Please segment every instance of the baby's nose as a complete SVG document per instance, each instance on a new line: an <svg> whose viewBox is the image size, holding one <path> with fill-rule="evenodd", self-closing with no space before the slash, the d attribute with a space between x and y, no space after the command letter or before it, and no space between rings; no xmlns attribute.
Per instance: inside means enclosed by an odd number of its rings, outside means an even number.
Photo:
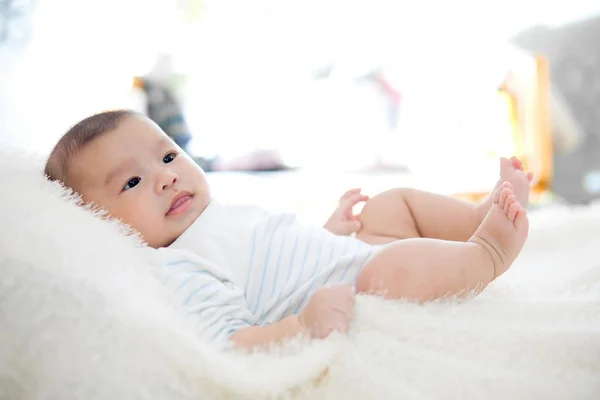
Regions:
<svg viewBox="0 0 600 400"><path fill-rule="evenodd" d="M178 175L175 173L171 171L164 171L161 175L157 183L157 191L164 191L173 186L178 180Z"/></svg>
<svg viewBox="0 0 600 400"><path fill-rule="evenodd" d="M176 176L172 176L174 177L171 177L170 182L169 182L163 186L163 189L165 189L170 186L174 185L177 181L177 177Z"/></svg>

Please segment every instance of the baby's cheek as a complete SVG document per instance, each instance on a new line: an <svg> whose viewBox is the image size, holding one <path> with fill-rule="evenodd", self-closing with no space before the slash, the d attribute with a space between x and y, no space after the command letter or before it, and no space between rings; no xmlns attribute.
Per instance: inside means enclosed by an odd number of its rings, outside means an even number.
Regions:
<svg viewBox="0 0 600 400"><path fill-rule="evenodd" d="M114 214L120 219L142 234L150 236L154 228L157 224L159 229L161 225L161 221L157 220L158 213L151 207L148 207L148 202L134 202L127 199L116 205Z"/></svg>
<svg viewBox="0 0 600 400"><path fill-rule="evenodd" d="M149 246L156 248L160 247L164 247L168 245L168 238L165 237L166 229L164 229L164 225L161 221L157 221L149 218L144 218L139 222L135 224L129 224L142 236L143 240L147 242Z"/></svg>

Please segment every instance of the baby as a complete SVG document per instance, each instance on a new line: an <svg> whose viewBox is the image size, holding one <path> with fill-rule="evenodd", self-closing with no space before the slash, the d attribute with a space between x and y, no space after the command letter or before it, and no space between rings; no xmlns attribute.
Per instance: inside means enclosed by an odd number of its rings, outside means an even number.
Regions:
<svg viewBox="0 0 600 400"><path fill-rule="evenodd" d="M290 214L272 214L255 207L223 205L213 198L204 172L149 119L132 111L120 110L97 114L81 121L62 137L50 155L45 171L49 179L59 181L81 194L84 202L100 206L135 229L152 248L152 256L166 275L165 284L170 287L188 313L199 333L220 343L249 348L283 341L301 334L323 339L333 331L346 331L351 321L355 292L377 294L387 298L423 302L447 296L464 296L480 291L509 268L523 247L528 233L527 205L531 178L517 159L501 159L499 180L492 195L483 203L475 205L435 194L407 189L390 190L369 199L357 190L350 191L340 199L340 205L323 228L302 226ZM352 206L366 200L360 216L352 214Z"/></svg>

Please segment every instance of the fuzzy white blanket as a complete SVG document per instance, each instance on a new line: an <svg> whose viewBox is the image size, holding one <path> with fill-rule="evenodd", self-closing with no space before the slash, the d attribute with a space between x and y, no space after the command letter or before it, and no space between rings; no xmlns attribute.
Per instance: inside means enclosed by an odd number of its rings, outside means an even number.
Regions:
<svg viewBox="0 0 600 400"><path fill-rule="evenodd" d="M366 297L358 298L355 322L349 334L314 343L297 343L270 355L221 354L191 335L184 318L170 305L168 296L145 263L140 243L134 237L121 235L124 229L114 222L103 221L76 205L65 190L42 179L37 158L0 149L0 400L52 399L215 399L219 398L418 399L600 399L600 206L549 209L533 213L531 238L517 264L476 299L464 303L442 302L421 306Z"/></svg>

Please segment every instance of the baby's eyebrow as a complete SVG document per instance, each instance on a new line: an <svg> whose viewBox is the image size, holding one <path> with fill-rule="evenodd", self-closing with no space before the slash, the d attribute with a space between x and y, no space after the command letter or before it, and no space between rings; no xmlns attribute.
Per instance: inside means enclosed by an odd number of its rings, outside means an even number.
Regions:
<svg viewBox="0 0 600 400"><path fill-rule="evenodd" d="M172 140L168 138L162 138L157 142L156 147L157 151L161 151L165 148L174 146L174 144Z"/></svg>
<svg viewBox="0 0 600 400"><path fill-rule="evenodd" d="M134 160L130 159L119 164L114 168L110 170L109 171L106 176L105 183L105 185L109 184L114 178L122 174L128 170L133 168L134 164Z"/></svg>

